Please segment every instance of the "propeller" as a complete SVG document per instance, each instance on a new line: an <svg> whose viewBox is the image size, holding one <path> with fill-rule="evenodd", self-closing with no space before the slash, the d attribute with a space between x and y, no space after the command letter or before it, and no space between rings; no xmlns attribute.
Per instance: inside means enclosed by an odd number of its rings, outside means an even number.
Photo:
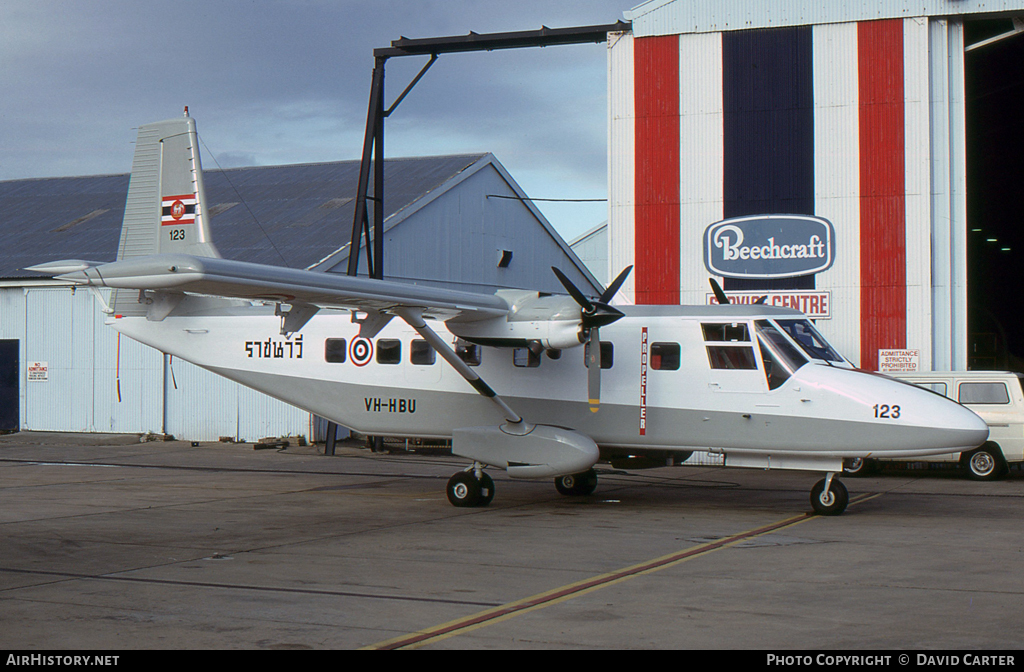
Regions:
<svg viewBox="0 0 1024 672"><path fill-rule="evenodd" d="M713 277L709 279L716 301L721 305L727 305L731 303L730 299L728 297L717 281Z"/></svg>
<svg viewBox="0 0 1024 672"><path fill-rule="evenodd" d="M556 268L552 267L553 272L570 295L581 306L581 328L587 343L588 396L591 412L597 412L600 398L600 380L602 359L599 332L600 327L609 325L625 315L609 304L633 268L629 266L617 276L596 301L591 301L578 289L566 275Z"/></svg>
<svg viewBox="0 0 1024 672"><path fill-rule="evenodd" d="M721 305L727 305L731 303L730 299L728 297L717 281L713 278L708 278L717 302ZM758 298L754 303L756 305L763 305L769 296L765 295Z"/></svg>

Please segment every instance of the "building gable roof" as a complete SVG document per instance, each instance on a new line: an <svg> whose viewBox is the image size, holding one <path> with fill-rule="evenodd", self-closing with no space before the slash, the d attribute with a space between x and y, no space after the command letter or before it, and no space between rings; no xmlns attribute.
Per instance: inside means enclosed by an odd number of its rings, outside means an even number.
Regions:
<svg viewBox="0 0 1024 672"><path fill-rule="evenodd" d="M301 268L311 267L349 243L359 169L359 161L338 162L203 171L214 239L223 257L249 262ZM20 269L47 261L74 258L105 262L114 261L124 212L129 174L0 181L0 234L5 242L0 252L0 278L41 277ZM468 154L430 157L388 159L385 163L385 218L401 211L456 177L489 154Z"/></svg>

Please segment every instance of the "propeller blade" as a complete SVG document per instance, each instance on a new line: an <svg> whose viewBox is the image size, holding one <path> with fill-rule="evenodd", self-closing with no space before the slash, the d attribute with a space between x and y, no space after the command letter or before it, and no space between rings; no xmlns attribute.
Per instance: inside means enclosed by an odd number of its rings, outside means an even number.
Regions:
<svg viewBox="0 0 1024 672"><path fill-rule="evenodd" d="M619 274L607 288L600 298L600 303L606 304L610 302L630 273L633 267L631 264Z"/></svg>
<svg viewBox="0 0 1024 672"><path fill-rule="evenodd" d="M588 398L591 412L597 413L600 400L600 384L602 360L599 333L599 329L595 327L590 330L587 356L588 378Z"/></svg>
<svg viewBox="0 0 1024 672"><path fill-rule="evenodd" d="M586 313L592 313L595 309L591 301L574 285L570 279L566 276L557 268L553 266L551 268L561 283L576 302L583 308Z"/></svg>
<svg viewBox="0 0 1024 672"><path fill-rule="evenodd" d="M727 305L731 302L717 281L713 278L708 278L717 302L721 305Z"/></svg>

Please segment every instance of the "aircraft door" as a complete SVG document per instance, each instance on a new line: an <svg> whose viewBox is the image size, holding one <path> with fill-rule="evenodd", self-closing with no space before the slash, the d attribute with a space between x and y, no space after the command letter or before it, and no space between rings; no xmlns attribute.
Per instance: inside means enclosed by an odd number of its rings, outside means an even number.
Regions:
<svg viewBox="0 0 1024 672"><path fill-rule="evenodd" d="M765 392L767 388L765 376L760 369L750 326L744 322L728 323L709 322L701 324L705 353L711 372L709 387L713 392Z"/></svg>

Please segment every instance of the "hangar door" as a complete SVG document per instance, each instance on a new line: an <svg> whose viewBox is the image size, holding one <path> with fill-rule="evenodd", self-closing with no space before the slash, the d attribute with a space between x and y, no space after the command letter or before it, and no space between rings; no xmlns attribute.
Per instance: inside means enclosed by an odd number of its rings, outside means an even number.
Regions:
<svg viewBox="0 0 1024 672"><path fill-rule="evenodd" d="M19 429L19 341L15 339L0 340L0 431L15 431Z"/></svg>
<svg viewBox="0 0 1024 672"><path fill-rule="evenodd" d="M967 181L968 331L968 367L974 369L1001 369L1024 370L1024 293L1021 288L1024 259L1024 218L1021 211L1021 196L1024 179L1024 34L1024 23L1003 19L965 22L965 78Z"/></svg>

